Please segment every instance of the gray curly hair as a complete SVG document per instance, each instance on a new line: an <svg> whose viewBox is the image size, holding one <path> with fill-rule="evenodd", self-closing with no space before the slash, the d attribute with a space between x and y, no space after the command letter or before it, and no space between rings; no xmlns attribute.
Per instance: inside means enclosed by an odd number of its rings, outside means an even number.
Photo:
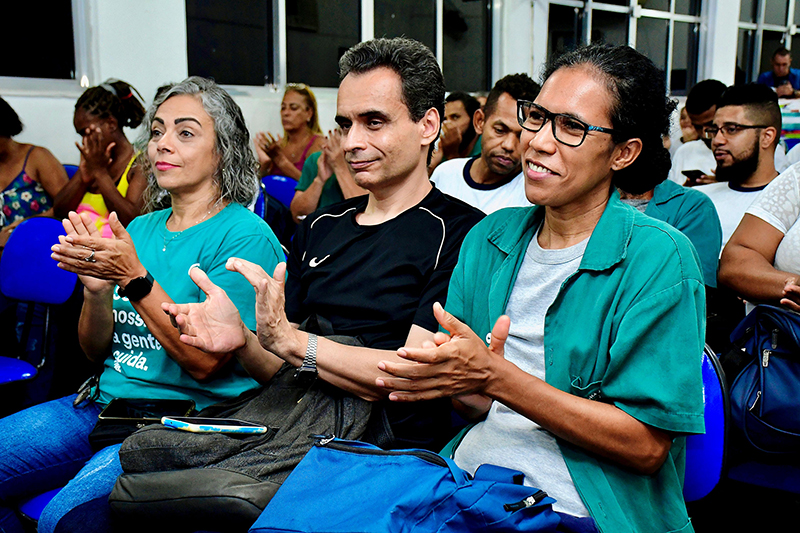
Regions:
<svg viewBox="0 0 800 533"><path fill-rule="evenodd" d="M240 108L228 93L212 80L196 76L192 76L178 83L159 88L152 104L147 110L143 122L146 126L135 143L140 153L138 163L147 177L148 184L144 194L146 213L171 205L171 198L167 191L159 186L153 172L152 164L147 154L147 146L151 136L150 126L160 105L171 97L181 95L194 95L199 97L205 110L213 121L216 140L216 150L219 155L219 165L214 175L220 200L227 200L247 206L254 200L259 189L256 158L250 148L250 135Z"/></svg>

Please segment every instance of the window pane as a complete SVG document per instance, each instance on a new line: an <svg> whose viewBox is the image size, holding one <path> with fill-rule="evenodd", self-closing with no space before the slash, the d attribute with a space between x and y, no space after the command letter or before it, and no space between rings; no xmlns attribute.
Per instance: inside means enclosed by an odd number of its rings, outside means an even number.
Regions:
<svg viewBox="0 0 800 533"><path fill-rule="evenodd" d="M680 14L699 16L700 14L701 3L700 0L676 0L675 5L675 13Z"/></svg>
<svg viewBox="0 0 800 533"><path fill-rule="evenodd" d="M787 20L788 0L766 0L765 16L764 23L785 26Z"/></svg>
<svg viewBox="0 0 800 533"><path fill-rule="evenodd" d="M374 37L392 37L403 36L418 40L435 51L436 44L435 40L436 34L436 0L375 0L374 5L375 18Z"/></svg>
<svg viewBox="0 0 800 533"><path fill-rule="evenodd" d="M360 0L337 0L336 2L312 0L286 1L287 57L287 81L291 83L303 83L316 87L337 87L339 83L338 72L338 60L345 51L360 41Z"/></svg>
<svg viewBox="0 0 800 533"><path fill-rule="evenodd" d="M641 17L637 23L637 36L636 49L654 62L662 70L666 70L668 40L669 20Z"/></svg>
<svg viewBox="0 0 800 533"><path fill-rule="evenodd" d="M741 0L740 15L740 22L756 22L757 16L757 8L758 4L757 0Z"/></svg>
<svg viewBox="0 0 800 533"><path fill-rule="evenodd" d="M777 49L785 46L784 41L784 34L780 32L770 31L764 31L762 37L762 48L761 52L759 73L771 70L771 59L773 54Z"/></svg>
<svg viewBox="0 0 800 533"><path fill-rule="evenodd" d="M670 12L670 0L638 0L638 4L643 8Z"/></svg>
<svg viewBox="0 0 800 533"><path fill-rule="evenodd" d="M548 32L549 36L548 45L548 58L556 57L578 46L582 43L582 13L580 9L566 6L550 5L549 10Z"/></svg>
<svg viewBox="0 0 800 533"><path fill-rule="evenodd" d="M623 45L627 44L628 23L628 15L596 10L592 10L592 19L591 42L603 42L615 45Z"/></svg>
<svg viewBox="0 0 800 533"><path fill-rule="evenodd" d="M751 30L739 29L738 35L737 54L737 64L735 78L735 84L747 83L753 81L752 72L755 35L755 31Z"/></svg>
<svg viewBox="0 0 800 533"><path fill-rule="evenodd" d="M796 25L800 25L800 5L797 1L795 4L794 19L793 18L795 26Z"/></svg>
<svg viewBox="0 0 800 533"><path fill-rule="evenodd" d="M272 13L270 4L262 0L240 0L235 10L222 3L197 0L186 0L187 27L188 69L190 75L213 77L218 83L240 85L263 85L272 82Z"/></svg>
<svg viewBox="0 0 800 533"><path fill-rule="evenodd" d="M699 24L693 23L675 22L674 27L672 64L670 82L670 93L675 94L686 94L691 87L696 83L697 61L698 56Z"/></svg>
<svg viewBox="0 0 800 533"><path fill-rule="evenodd" d="M70 0L60 0L44 5L38 2L22 2L6 3L3 28L0 34L0 49L4 50L3 57L0 61L0 76L42 78L75 79L75 58L71 4Z"/></svg>
<svg viewBox="0 0 800 533"><path fill-rule="evenodd" d="M489 0L448 0L444 3L443 26L443 73L448 91L481 91L490 89L491 27L491 13Z"/></svg>
<svg viewBox="0 0 800 533"><path fill-rule="evenodd" d="M618 5L623 5L628 6L629 4L629 0L602 0L602 3Z"/></svg>

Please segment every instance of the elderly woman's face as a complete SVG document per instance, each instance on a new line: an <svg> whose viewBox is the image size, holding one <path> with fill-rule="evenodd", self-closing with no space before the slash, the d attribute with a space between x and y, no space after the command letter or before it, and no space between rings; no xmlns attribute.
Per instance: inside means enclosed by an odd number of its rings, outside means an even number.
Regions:
<svg viewBox="0 0 800 533"><path fill-rule="evenodd" d="M188 95L180 95L169 98L158 107L151 125L151 134L148 146L148 154L154 173L159 185L173 194L208 190L211 195L215 189L213 178L217 168L219 158L215 149L216 138L213 120L205 111L199 97Z"/></svg>
<svg viewBox="0 0 800 533"><path fill-rule="evenodd" d="M547 121L539 132L523 130L520 141L523 152L522 165L526 180L526 194L529 200L535 204L559 208L571 208L577 214L597 205L609 196L613 157L616 150L609 134L596 131L588 131L582 145L575 147L565 146L554 137L551 121ZM612 129L610 115L613 99L598 73L585 66L559 69L548 78L534 102L551 112L569 115L591 125Z"/></svg>
<svg viewBox="0 0 800 533"><path fill-rule="evenodd" d="M313 111L307 102L305 97L299 93L290 90L285 93L281 106L281 119L284 129L289 130L294 130L306 127L313 116Z"/></svg>

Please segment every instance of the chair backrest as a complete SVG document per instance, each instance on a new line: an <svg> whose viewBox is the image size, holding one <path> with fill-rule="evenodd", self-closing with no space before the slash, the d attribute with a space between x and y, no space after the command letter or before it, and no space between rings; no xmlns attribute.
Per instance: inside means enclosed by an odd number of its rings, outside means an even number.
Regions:
<svg viewBox="0 0 800 533"><path fill-rule="evenodd" d="M291 178L285 176L275 175L270 175L262 178L266 193L279 201L287 207L289 207L294 196L295 192L295 188L298 182Z"/></svg>
<svg viewBox="0 0 800 533"><path fill-rule="evenodd" d="M729 415L729 406L727 388L723 371L718 358L706 344L702 359L702 368L704 399L704 411L705 433L700 435L692 435L686 438L686 468L684 484L684 499L688 502L697 501L710 493L722 478L724 473L726 437Z"/></svg>
<svg viewBox="0 0 800 533"><path fill-rule="evenodd" d="M12 233L4 249L0 263L0 288L7 297L25 301L49 304L61 304L67 301L74 289L77 279L76 274L60 269L51 257L51 247L58 242L58 236L66 234L60 221L45 217L33 217L22 222Z"/></svg>
<svg viewBox="0 0 800 533"><path fill-rule="evenodd" d="M79 169L78 165L68 164L63 164L65 170L69 179L71 179Z"/></svg>
<svg viewBox="0 0 800 533"><path fill-rule="evenodd" d="M261 181L258 195L253 206L253 210L255 214L264 219L266 212L265 189L263 182Z"/></svg>

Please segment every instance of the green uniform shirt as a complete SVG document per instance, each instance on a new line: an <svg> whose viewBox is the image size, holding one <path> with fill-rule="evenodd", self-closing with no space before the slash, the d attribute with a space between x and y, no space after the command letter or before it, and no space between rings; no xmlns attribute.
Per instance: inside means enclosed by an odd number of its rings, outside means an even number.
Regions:
<svg viewBox="0 0 800 533"><path fill-rule="evenodd" d="M323 152L316 152L309 155L305 161L299 181L295 188L296 191L304 191L308 189L316 177L318 172L317 163L319 158ZM343 201L345 199L334 173L330 177L323 186L319 202L317 209Z"/></svg>
<svg viewBox="0 0 800 533"><path fill-rule="evenodd" d="M706 195L698 190L681 186L669 180L666 180L654 188L654 195L648 204L644 214L668 223L686 235L695 247L699 257L706 286L717 288L717 271L722 242L722 230L718 214L712 200Z"/></svg>
<svg viewBox="0 0 800 533"><path fill-rule="evenodd" d="M615 191L588 242L579 270L565 281L545 318L544 346L547 383L561 390L613 404L641 422L678 434L704 432L701 362L705 329L704 286L696 253L687 238L668 225L644 215L621 202ZM685 461L685 437L679 436L674 441L664 464L654 475L640 475L559 439L559 445L579 494L602 532L693 531L683 503L682 486ZM447 310L470 326L481 339L488 339L493 325L505 309L526 250L544 217L544 207L503 209L485 218L466 237L448 290Z"/></svg>
<svg viewBox="0 0 800 533"><path fill-rule="evenodd" d="M284 261L284 256L277 240L267 224L257 216L239 204L231 204L214 216L181 232L172 232L166 229L166 221L173 210L165 209L135 218L127 229L134 243L140 261L175 303L203 302L206 296L189 277L189 268L196 263L207 273L211 281L222 288L236 305L244 323L251 331L256 329L255 306L255 291L245 277L224 267L229 257L235 256L261 265L266 272L272 272L279 261ZM199 382L174 361L150 332L139 314L128 300L119 296L115 286L113 298L114 328L112 342L112 354L105 361L99 384L99 402L104 405L114 398L193 399L198 409L237 396L245 391L259 386L236 360L232 360L207 381Z"/></svg>

